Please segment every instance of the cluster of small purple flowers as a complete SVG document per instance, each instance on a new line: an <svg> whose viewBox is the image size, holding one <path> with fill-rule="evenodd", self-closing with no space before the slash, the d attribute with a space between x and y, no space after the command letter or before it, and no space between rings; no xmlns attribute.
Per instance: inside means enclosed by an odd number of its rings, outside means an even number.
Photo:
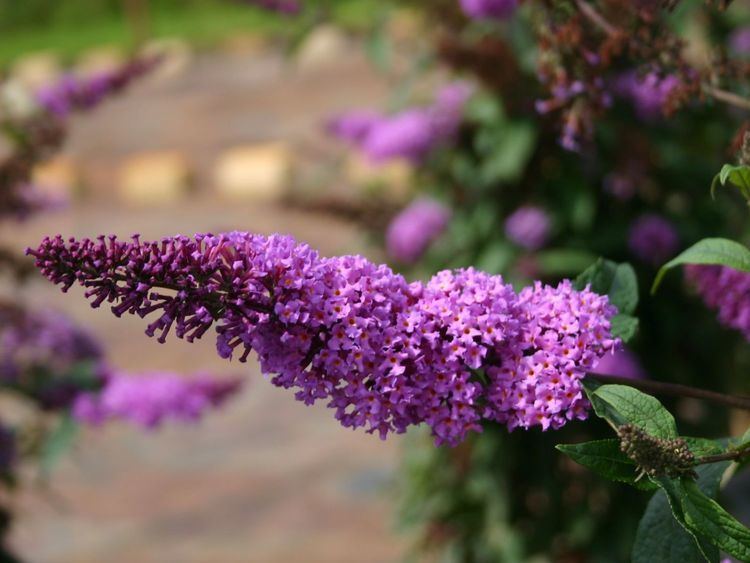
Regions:
<svg viewBox="0 0 750 563"><path fill-rule="evenodd" d="M205 376L189 379L167 373L148 374L140 376L113 372L105 361L98 342L64 315L48 310L32 312L18 309L2 308L0 312L0 386L15 389L32 399L44 410L73 410L81 421L96 423L112 418L124 418L149 428L165 418L188 420L196 418L208 408L219 405L240 388L236 379L211 379Z"/></svg>
<svg viewBox="0 0 750 563"><path fill-rule="evenodd" d="M527 205L519 208L508 217L505 222L505 234L512 241L523 248L529 250L537 250L545 245L549 239L551 228L551 221L549 216L542 208L531 205Z"/></svg>
<svg viewBox="0 0 750 563"><path fill-rule="evenodd" d="M158 62L157 56L150 58L137 58L130 61L115 70L101 73L87 78L81 78L68 74L55 84L41 90L37 94L37 100L40 106L48 112L61 118L66 118L72 111L86 111L96 106L108 97L119 92L128 86L131 82L149 72Z"/></svg>
<svg viewBox="0 0 750 563"><path fill-rule="evenodd" d="M639 118L645 121L654 121L663 117L670 97L680 85L680 79L673 75L660 76L657 72L651 72L643 76L639 75L636 71L630 71L619 76L614 83L614 89L617 94L631 101Z"/></svg>
<svg viewBox="0 0 750 563"><path fill-rule="evenodd" d="M103 374L102 353L100 347L92 336L78 327L64 315L48 310L28 311L12 308L3 308L0 312L0 385L12 387L26 394L46 410L67 408L80 392L83 382L73 376L78 368L85 364L91 372L91 378L96 379Z"/></svg>
<svg viewBox="0 0 750 563"><path fill-rule="evenodd" d="M628 244L631 251L634 255L644 262L656 266L660 265L675 255L679 247L679 236L673 224L665 218L655 214L645 214L634 221L630 228Z"/></svg>
<svg viewBox="0 0 750 563"><path fill-rule="evenodd" d="M254 349L265 374L273 374L272 384L295 390L297 399L309 404L325 398L342 425L386 435L423 422L431 427L437 443L457 444L484 420L497 420L512 427L559 427L567 420L584 416L586 405L579 382L602 356L619 346L610 334L610 319L616 312L607 299L588 290L577 291L566 281L556 288L538 284L517 294L500 278L470 269L440 272L427 283L409 283L400 275L358 256L323 258L306 245L282 235L263 236L237 232L214 236L176 237L157 242L120 242L115 237L65 241L59 237L45 239L37 250L28 250L45 276L66 290L77 282L86 287L94 307L109 300L115 313L160 314L145 332L163 340L173 325L177 336L190 340L202 336L216 322L218 354L229 359L240 349L240 362Z"/></svg>
<svg viewBox="0 0 750 563"><path fill-rule="evenodd" d="M201 375L188 378L167 372L157 372L141 375L111 373L106 378L106 383L101 391L94 393L85 393L78 396L72 406L72 414L76 420L95 426L111 420L123 420L146 429L152 429L169 420L184 422L198 421L209 409L220 406L240 388L242 382L238 379L220 379Z"/></svg>
<svg viewBox="0 0 750 563"><path fill-rule="evenodd" d="M300 13L302 9L302 6L300 2L296 0L244 0L250 5L270 11L287 15L295 15Z"/></svg>
<svg viewBox="0 0 750 563"><path fill-rule="evenodd" d="M696 289L707 306L718 311L719 320L724 326L740 331L746 339L750 341L750 274L738 271L725 266L703 265L688 265L685 269L686 278Z"/></svg>
<svg viewBox="0 0 750 563"><path fill-rule="evenodd" d="M472 92L471 87L464 83L454 83L443 88L437 95L434 103L430 106L413 108L391 115L383 115L370 111L354 111L335 118L328 125L329 132L334 136L350 143L365 154L372 163L381 163L401 158L417 163L422 162L435 148L448 142L456 135L461 122L463 109Z"/></svg>
<svg viewBox="0 0 750 563"><path fill-rule="evenodd" d="M502 20L510 18L516 10L518 4L518 0L460 0L460 5L463 11L469 18L481 20L488 19Z"/></svg>
<svg viewBox="0 0 750 563"><path fill-rule="evenodd" d="M427 249L445 230L450 220L451 211L437 200L422 198L414 202L404 209L391 221L386 232L386 251L390 258L404 264L411 264L417 261Z"/></svg>

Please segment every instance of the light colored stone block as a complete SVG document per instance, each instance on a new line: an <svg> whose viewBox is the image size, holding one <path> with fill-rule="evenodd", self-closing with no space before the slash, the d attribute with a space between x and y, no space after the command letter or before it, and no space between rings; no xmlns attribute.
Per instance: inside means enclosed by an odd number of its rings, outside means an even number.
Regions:
<svg viewBox="0 0 750 563"><path fill-rule="evenodd" d="M375 165L358 153L352 152L345 163L345 176L349 184L359 187L369 192L376 192L393 201L402 201L408 198L413 182L414 170L412 165L407 160L394 160L383 164Z"/></svg>
<svg viewBox="0 0 750 563"><path fill-rule="evenodd" d="M149 75L150 78L156 80L167 79L181 75L190 65L193 60L193 52L188 42L178 38L164 38L148 41L141 50L141 55L147 57L159 56L161 60Z"/></svg>
<svg viewBox="0 0 750 563"><path fill-rule="evenodd" d="M332 25L320 25L310 33L300 49L297 56L298 67L303 70L315 70L332 64L346 54L351 47L348 39L338 28Z"/></svg>
<svg viewBox="0 0 750 563"><path fill-rule="evenodd" d="M19 81L24 87L33 92L43 87L51 84L57 81L61 75L61 69L58 57L52 52L38 52L25 55L19 58L14 64L11 71L11 76Z"/></svg>
<svg viewBox="0 0 750 563"><path fill-rule="evenodd" d="M219 194L230 199L236 199L269 201L281 199L286 192L292 169L292 152L284 142L270 142L261 144L240 146L229 149L220 155L215 165L213 178L215 188Z"/></svg>
<svg viewBox="0 0 750 563"><path fill-rule="evenodd" d="M73 159L66 156L59 156L38 165L33 171L32 178L32 182L37 189L42 193L51 197L59 201L69 201L73 198L77 190L81 185L81 178L80 171Z"/></svg>
<svg viewBox="0 0 750 563"><path fill-rule="evenodd" d="M120 68L125 61L125 57L122 51L118 48L114 46L102 46L88 50L80 55L74 67L74 71L78 76L87 77L97 75L103 73L115 71Z"/></svg>
<svg viewBox="0 0 750 563"><path fill-rule="evenodd" d="M122 200L133 205L162 205L176 202L189 191L191 174L187 160L179 151L155 151L133 155L123 162L119 169L119 193Z"/></svg>
<svg viewBox="0 0 750 563"><path fill-rule="evenodd" d="M249 56L258 56L267 55L271 50L272 44L268 37L264 35L248 33L238 33L230 36L223 40L221 44L222 51L232 55Z"/></svg>

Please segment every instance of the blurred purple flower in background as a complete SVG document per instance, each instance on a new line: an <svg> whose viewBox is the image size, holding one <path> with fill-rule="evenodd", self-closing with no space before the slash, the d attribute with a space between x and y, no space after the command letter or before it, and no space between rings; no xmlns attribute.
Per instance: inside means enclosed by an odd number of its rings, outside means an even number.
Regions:
<svg viewBox="0 0 750 563"><path fill-rule="evenodd" d="M53 85L41 89L37 94L37 100L40 106L47 111L61 118L65 118L74 110L83 111L88 110L96 106L108 97L124 89L133 81L153 69L159 61L159 56L149 58L136 58L124 64L116 70L97 74L89 77L78 77L71 75L66 75Z"/></svg>
<svg viewBox="0 0 750 563"><path fill-rule="evenodd" d="M750 26L737 28L730 36L728 42L730 50L739 55L750 55Z"/></svg>
<svg viewBox="0 0 750 563"><path fill-rule="evenodd" d="M539 207L531 205L527 205L519 208L508 217L505 222L505 235L512 241L523 248L529 250L536 250L544 246L549 239L551 228L551 220L546 211Z"/></svg>
<svg viewBox="0 0 750 563"><path fill-rule="evenodd" d="M189 378L166 372L155 372L142 375L135 375L115 373L109 375L101 392L83 394L78 397L73 406L73 415L78 420L89 424L98 425L110 420L124 420L147 429L154 428L169 420L188 422L199 420L208 410L221 405L241 389L241 380L236 378L219 379L203 375L194 376Z"/></svg>
<svg viewBox="0 0 750 563"><path fill-rule="evenodd" d="M50 310L24 311L13 308L3 308L0 312L0 384L13 387L23 392L39 403L43 409L67 408L82 390L82 386L95 384L105 371L102 350L93 336L76 325L66 316ZM85 364L89 375L86 381L75 376Z"/></svg>
<svg viewBox="0 0 750 563"><path fill-rule="evenodd" d="M654 265L659 265L675 255L679 247L679 237L675 228L671 222L656 214L645 214L636 219L630 227L628 244L631 251L635 256L644 262Z"/></svg>
<svg viewBox="0 0 750 563"><path fill-rule="evenodd" d="M466 83L453 83L444 87L438 92L432 105L423 107L412 108L390 115L383 115L367 110L357 110L343 114L331 120L327 127L330 134L353 145L360 150L374 163L381 163L391 160L401 158L417 163L422 162L433 149L449 141L456 135L462 119L463 108L474 90Z"/></svg>
<svg viewBox="0 0 750 563"><path fill-rule="evenodd" d="M496 19L500 20L507 19L512 16L517 7L517 0L460 0L460 4L463 11L467 16L473 19Z"/></svg>
<svg viewBox="0 0 750 563"><path fill-rule="evenodd" d="M592 373L606 375L620 376L635 379L641 379L647 376L638 358L633 352L624 347L616 351L604 355L592 370Z"/></svg>
<svg viewBox="0 0 750 563"><path fill-rule="evenodd" d="M686 278L696 289L707 306L718 311L718 318L722 325L740 331L746 339L750 341L750 274L738 271L728 267L709 265L687 265L685 269Z"/></svg>
<svg viewBox="0 0 750 563"><path fill-rule="evenodd" d="M361 143L378 123L384 118L374 111L368 110L355 111L355 110L342 115L330 120L327 126L328 133L337 138L354 144Z"/></svg>
<svg viewBox="0 0 750 563"><path fill-rule="evenodd" d="M614 83L614 89L616 93L632 102L638 117L645 121L653 121L663 117L665 108L670 96L680 84L680 79L673 75L661 76L654 71L642 76L635 71L629 71L619 76Z"/></svg>
<svg viewBox="0 0 750 563"><path fill-rule="evenodd" d="M302 4L297 0L245 0L245 2L253 6L278 13L290 15L295 15L301 12L302 8Z"/></svg>
<svg viewBox="0 0 750 563"><path fill-rule="evenodd" d="M405 264L411 264L418 260L432 243L445 231L451 216L451 211L438 201L430 199L419 199L400 212L391 222L386 233L386 248L388 256L392 259Z"/></svg>

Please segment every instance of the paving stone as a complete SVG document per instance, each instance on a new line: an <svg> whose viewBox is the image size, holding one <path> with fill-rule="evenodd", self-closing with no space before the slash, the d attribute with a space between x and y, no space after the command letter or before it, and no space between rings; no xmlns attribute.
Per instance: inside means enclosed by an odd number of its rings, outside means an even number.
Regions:
<svg viewBox="0 0 750 563"><path fill-rule="evenodd" d="M122 200L130 204L139 205L160 205L174 203L187 194L190 186L190 172L188 163L183 154L177 151L153 151L134 155L125 160L119 170L119 193Z"/></svg>
<svg viewBox="0 0 750 563"><path fill-rule="evenodd" d="M32 182L39 191L61 201L69 201L73 199L81 187L81 182L80 171L76 163L71 157L62 155L44 162L39 165L34 169L32 177Z"/></svg>
<svg viewBox="0 0 750 563"><path fill-rule="evenodd" d="M226 198L269 201L279 200L285 195L291 174L292 164L291 151L286 143L278 142L233 147L223 152L217 159L214 169L213 179L216 191Z"/></svg>
<svg viewBox="0 0 750 563"><path fill-rule="evenodd" d="M42 51L25 55L19 58L13 65L11 72L11 77L17 79L24 87L33 92L58 80L61 74L61 69L59 59L53 52Z"/></svg>
<svg viewBox="0 0 750 563"><path fill-rule="evenodd" d="M375 192L394 202L400 202L407 199L411 188L414 171L413 166L404 160L395 160L380 164L374 165L365 157L353 151L346 159L345 173L348 183L369 193Z"/></svg>
<svg viewBox="0 0 750 563"><path fill-rule="evenodd" d="M122 65L126 58L122 50L114 46L102 46L87 50L79 56L72 70L78 75L86 77L108 72L114 71Z"/></svg>
<svg viewBox="0 0 750 563"><path fill-rule="evenodd" d="M148 80L155 81L170 79L182 75L189 67L193 59L193 51L189 43L179 38L162 38L148 41L141 49L141 54L147 57L156 56L161 58L158 66L149 75Z"/></svg>
<svg viewBox="0 0 750 563"><path fill-rule="evenodd" d="M301 70L308 71L314 70L334 64L351 48L351 43L339 28L327 24L319 26L308 35L298 53L296 61L298 66Z"/></svg>

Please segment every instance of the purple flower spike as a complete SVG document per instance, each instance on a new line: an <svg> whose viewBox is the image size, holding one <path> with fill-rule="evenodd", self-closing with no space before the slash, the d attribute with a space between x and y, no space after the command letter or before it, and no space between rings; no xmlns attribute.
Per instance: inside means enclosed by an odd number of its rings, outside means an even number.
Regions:
<svg viewBox="0 0 750 563"><path fill-rule="evenodd" d="M722 266L690 265L685 268L686 278L696 289L707 306L718 311L719 320L723 326L740 331L746 339L750 342L750 274Z"/></svg>
<svg viewBox="0 0 750 563"><path fill-rule="evenodd" d="M535 206L528 205L519 208L508 217L505 223L505 232L507 237L512 241L523 248L529 250L537 250L545 245L549 238L551 227L551 221L548 214L542 209Z"/></svg>
<svg viewBox="0 0 750 563"><path fill-rule="evenodd" d="M123 420L146 429L156 428L168 420L187 422L197 421L210 409L220 406L241 388L241 381L237 379L218 379L202 375L189 378L170 373L157 372L143 375L111 374L102 390L97 393L90 393L79 396L73 406L73 414L76 419L87 424L98 425L110 420Z"/></svg>
<svg viewBox="0 0 750 563"><path fill-rule="evenodd" d="M120 242L115 237L65 241L60 237L45 239L37 250L30 250L43 274L66 290L76 282L85 287L94 307L109 301L116 316L128 312L157 318L145 331L163 340L171 329L187 340L201 337L215 323L218 354L229 359L239 350L242 362L253 349L259 357L261 369L279 387L294 389L296 398L308 405L324 399L344 427L363 427L385 438L391 432L402 433L411 425L428 423L437 443L457 444L471 431L480 431L482 420L495 420L514 427L558 428L567 420L586 416L586 404L580 392L580 380L603 355L619 344L610 334L610 319L616 312L606 298L586 290L576 292L568 281L555 288L538 284L517 294L501 278L471 269L439 272L427 284L407 282L384 265L376 265L359 256L324 258L308 247L282 235L263 236L236 232L215 236L175 237L156 242ZM476 377L477 369L486 373L487 381Z"/></svg>
<svg viewBox="0 0 750 563"><path fill-rule="evenodd" d="M460 0L461 8L468 17L474 19L487 19L504 20L510 18L514 13L518 4L517 0Z"/></svg>
<svg viewBox="0 0 750 563"><path fill-rule="evenodd" d="M86 78L77 78L71 75L65 76L55 84L41 90L37 94L37 100L40 106L48 112L60 118L66 118L74 111L84 111L89 110L96 106L109 96L118 92L130 85L133 81L153 69L159 61L157 57L148 59L135 59L125 64L118 69Z"/></svg>
<svg viewBox="0 0 750 563"><path fill-rule="evenodd" d="M411 264L417 261L432 243L443 233L449 222L451 215L450 210L437 201L429 199L421 199L414 202L396 216L389 225L386 234L386 249L389 257L404 264Z"/></svg>
<svg viewBox="0 0 750 563"><path fill-rule="evenodd" d="M630 227L629 238L629 248L634 255L644 262L657 266L674 256L679 247L679 237L673 224L659 215L651 214L646 214L637 219Z"/></svg>
<svg viewBox="0 0 750 563"><path fill-rule="evenodd" d="M673 75L660 76L655 71L640 77L634 70L623 74L615 82L614 89L621 96L630 100L634 106L637 115L644 121L654 121L663 117L665 108L672 94L680 85L680 79Z"/></svg>
<svg viewBox="0 0 750 563"><path fill-rule="evenodd" d="M467 84L461 82L450 84L439 91L433 104L429 106L408 109L392 115L382 115L364 110L353 111L333 119L328 125L329 132L334 136L350 143L360 150L372 163L382 163L396 159L405 159L416 164L423 162L433 150L455 138L462 120L463 108L474 90Z"/></svg>

